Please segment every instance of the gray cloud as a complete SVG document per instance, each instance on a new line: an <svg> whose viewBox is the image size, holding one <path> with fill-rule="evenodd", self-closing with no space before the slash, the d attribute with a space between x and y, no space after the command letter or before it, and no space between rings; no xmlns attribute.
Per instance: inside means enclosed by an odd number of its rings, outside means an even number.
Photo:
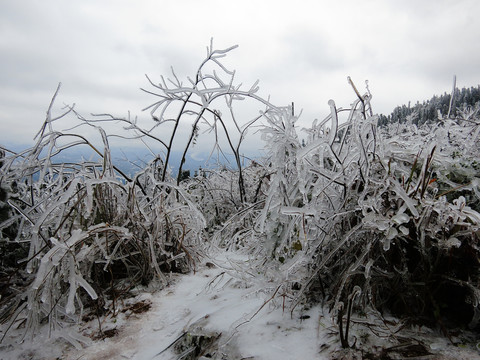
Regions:
<svg viewBox="0 0 480 360"><path fill-rule="evenodd" d="M297 109L303 108L305 126L315 117L323 117L328 111L327 101L332 98L341 106L348 106L355 97L346 80L351 75L358 87L364 89L363 81L368 79L374 96L374 106L378 111L389 112L397 105L411 101L427 99L434 94L450 90L452 74L457 74L459 86L474 86L480 82L480 50L476 45L480 25L474 18L480 10L480 3L474 0L456 1L336 1L306 1L296 4L280 1L246 1L239 3L209 0L177 3L145 0L134 3L127 1L98 1L66 2L58 0L34 1L1 1L0 8L0 124L0 143L13 138L29 141L44 118L46 109L58 82L64 83L57 107L75 102L82 113L105 112L123 115L129 110L147 120L149 115L140 111L155 99L140 91L139 87L150 87L143 75L147 74L155 81L159 81L161 75L170 75L170 66L174 67L179 77L194 76L196 68L205 55L205 47L213 35L217 47L223 48L236 44L241 46L223 60L228 67L237 70L237 80L248 86L260 78L261 95L271 95L273 101L281 105L295 102ZM30 125L18 128L17 123Z"/></svg>

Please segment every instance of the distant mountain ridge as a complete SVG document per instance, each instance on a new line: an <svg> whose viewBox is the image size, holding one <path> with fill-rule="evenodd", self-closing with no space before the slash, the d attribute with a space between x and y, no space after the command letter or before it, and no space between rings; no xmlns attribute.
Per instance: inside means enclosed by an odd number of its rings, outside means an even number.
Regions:
<svg viewBox="0 0 480 360"><path fill-rule="evenodd" d="M120 148L113 146L111 148L111 158L114 165L127 175L131 177L144 168L150 161L154 159L154 155L146 148L139 148L130 147ZM64 150L53 157L53 163L79 163L82 161L91 161L100 162L100 156L87 146L76 146L72 148ZM197 160L200 159L207 159L209 154L196 154L195 158L188 154L182 169L189 171L193 174L196 169L208 167L216 163L211 160L208 165L205 160ZM183 152L172 152L170 156L169 165L172 171L172 175L176 176ZM15 152L20 152L31 147L18 144L8 145L0 144L2 147ZM161 155L163 159L166 157ZM101 151L104 149L98 149Z"/></svg>
<svg viewBox="0 0 480 360"><path fill-rule="evenodd" d="M143 169L144 169L147 164L154 159L154 155L145 148L118 148L112 147L111 152L111 158L114 165L127 175L131 177ZM99 161L99 155L92 152L88 154L80 151L62 152L55 157L56 161L61 162L79 162L83 159L90 160ZM195 159L190 155L188 153L182 169L189 171L193 174L195 170L206 167L205 161ZM170 156L169 165L173 175L176 176L183 152L172 152ZM164 155L160 156L164 159ZM205 159L208 155L208 154L205 155Z"/></svg>

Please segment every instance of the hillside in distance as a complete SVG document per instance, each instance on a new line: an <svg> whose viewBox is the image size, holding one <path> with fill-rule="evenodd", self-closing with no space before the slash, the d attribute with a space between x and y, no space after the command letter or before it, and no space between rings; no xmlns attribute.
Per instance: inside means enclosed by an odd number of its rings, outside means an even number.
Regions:
<svg viewBox="0 0 480 360"><path fill-rule="evenodd" d="M401 123L406 121L407 117L412 116L412 123L416 125L421 125L429 121L437 121L439 112L445 116L448 114L450 106L451 105L451 111L450 116L455 117L458 115L459 111L463 111L469 108L472 109L480 107L480 84L475 87L465 88L460 89L456 88L453 100L451 104L451 95L446 93L440 96L434 95L431 99L423 101L422 103L418 102L412 106L411 104L405 105L405 104L395 107L391 114L388 115L380 114L378 124L383 125L394 123Z"/></svg>

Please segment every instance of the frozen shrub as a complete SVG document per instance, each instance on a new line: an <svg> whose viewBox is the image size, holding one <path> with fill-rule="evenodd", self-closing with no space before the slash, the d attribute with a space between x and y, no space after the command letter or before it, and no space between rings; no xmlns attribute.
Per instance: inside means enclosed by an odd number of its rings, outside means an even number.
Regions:
<svg viewBox="0 0 480 360"><path fill-rule="evenodd" d="M264 206L256 219L255 226L262 244L248 243L263 258L273 259L266 266L275 269L287 292L295 293L294 307L299 301L326 301L338 318L341 330L352 310L388 312L413 321L439 326L444 329L453 326L477 327L479 318L479 261L478 234L480 215L477 211L479 198L478 162L478 118L471 115L450 119L440 116L439 121L416 127L411 118L400 124L390 124L387 128L376 129L377 119L371 112L369 91L362 97L352 83L358 98L347 112L346 120L339 121L339 117L345 110L339 109L330 101L330 116L306 130L308 137L304 145L300 145L294 118L288 109L267 113L268 124L263 130L270 149L270 156L267 161L271 174ZM348 337L341 331L342 345L348 346Z"/></svg>
<svg viewBox="0 0 480 360"><path fill-rule="evenodd" d="M35 334L38 325L47 320L54 331L67 323L77 322L88 308L94 308L97 314L104 311L116 312L116 301L135 286L144 285L156 278L166 285L167 281L165 274L172 271L183 272L193 268L204 238L203 231L205 223L202 215L181 189L168 176L163 181L158 177L159 167L155 160L131 180L112 164L108 140L103 130L99 129L103 139L104 151L99 151L82 136L66 135L53 130L53 119L49 110L47 118L34 146L18 154L6 157L4 165L0 170L1 183L16 187L16 192L8 201L15 214L11 219L19 223L16 240L28 245L28 255L21 262L29 275L31 284L5 307L2 319L10 315L12 323L24 317L27 333ZM99 156L99 161L84 161L72 164L56 163L56 155L69 147L90 146ZM7 227L9 223L4 221L1 227Z"/></svg>
<svg viewBox="0 0 480 360"><path fill-rule="evenodd" d="M19 153L3 157L0 172L0 186L16 188L8 203L11 216L0 223L0 229L4 234L11 224L16 224L14 242L23 244L29 252L19 263L25 270L29 286L0 306L2 320L10 319L7 331L14 325L25 324L26 333L34 334L41 323L48 321L52 331L80 320L83 312L92 311L98 315L106 311L116 312L116 301L135 286L148 284L155 277L165 284L169 281L165 274L172 271L184 272L195 267L197 256L204 250L205 229L210 230L238 214L247 204L260 196L263 175L254 175L255 191L246 188L239 150L248 130L261 116L255 116L243 123L238 120L233 104L248 98L270 110L271 104L257 95L257 83L245 91L234 85L234 73L223 66L219 60L235 47L224 50L214 50L212 44L207 50L207 56L198 69L193 80L188 78L185 85L172 70L173 77L156 84L148 79L153 91L145 90L157 99L149 108L154 124L149 130L140 127L136 119L115 117L106 113L87 120L70 107L60 116L54 117L52 111L58 88L47 112L47 118L36 137L34 146ZM125 130L131 135L120 135L162 146L160 154L141 171L131 178L115 167L111 160L109 137L116 134L109 134L97 124L107 121L126 124ZM208 177L182 180L183 168L187 153L196 143L201 129L214 135L212 152L224 154L220 144L225 144L235 157L236 171L216 171ZM54 123L69 114L77 115L81 126L90 126L100 132L103 149L99 149L86 138L77 134L66 134L54 129ZM98 159L73 163L57 162L57 155L69 148L88 147ZM192 127L185 143L176 181L170 177L172 153L185 138L178 130L186 125ZM244 229L252 223L246 216L242 220ZM245 170L247 174L258 171Z"/></svg>

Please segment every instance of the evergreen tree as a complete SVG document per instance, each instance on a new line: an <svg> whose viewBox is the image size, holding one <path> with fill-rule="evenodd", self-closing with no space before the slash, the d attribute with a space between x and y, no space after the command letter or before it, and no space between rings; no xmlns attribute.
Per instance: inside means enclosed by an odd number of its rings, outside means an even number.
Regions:
<svg viewBox="0 0 480 360"><path fill-rule="evenodd" d="M388 123L405 122L406 118L412 114L416 114L413 121L414 125L421 125L429 121L436 121L438 118L438 112L447 116L450 105L451 94L443 93L445 94L439 96L435 95L429 100L425 101L421 104L418 101L413 107L404 105L395 107L391 114L388 116L381 114L379 116L378 125L381 126L387 125ZM450 115L454 118L457 114L457 109L460 108L480 106L480 84L477 87L465 88L455 90L455 95Z"/></svg>

